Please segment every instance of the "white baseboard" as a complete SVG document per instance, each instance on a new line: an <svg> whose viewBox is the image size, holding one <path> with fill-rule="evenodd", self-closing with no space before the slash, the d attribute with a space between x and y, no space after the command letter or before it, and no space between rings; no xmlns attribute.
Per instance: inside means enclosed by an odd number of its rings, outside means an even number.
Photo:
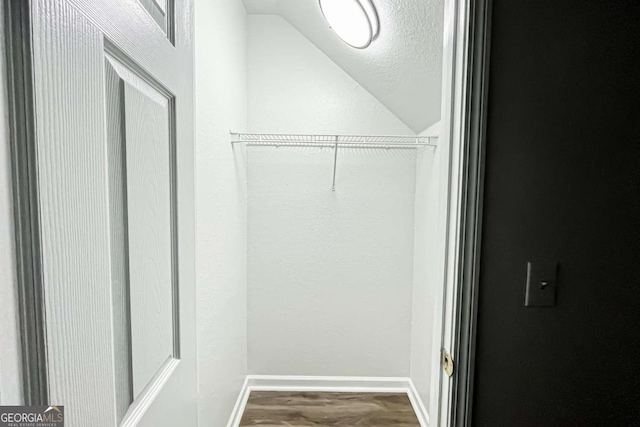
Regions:
<svg viewBox="0 0 640 427"><path fill-rule="evenodd" d="M408 378L409 388L407 394L421 426L429 426L430 421L428 412L412 380Z"/></svg>
<svg viewBox="0 0 640 427"><path fill-rule="evenodd" d="M241 389L237 400L228 423L226 427L238 427L239 425L247 403L251 390L248 385L248 378L246 378Z"/></svg>
<svg viewBox="0 0 640 427"><path fill-rule="evenodd" d="M369 392L406 393L420 423L421 427L429 427L429 417L425 407L418 394L410 378L402 377L350 377L328 376L291 376L269 375L247 375L227 427L238 427L239 425L251 391L301 391L346 392L359 392L364 393Z"/></svg>

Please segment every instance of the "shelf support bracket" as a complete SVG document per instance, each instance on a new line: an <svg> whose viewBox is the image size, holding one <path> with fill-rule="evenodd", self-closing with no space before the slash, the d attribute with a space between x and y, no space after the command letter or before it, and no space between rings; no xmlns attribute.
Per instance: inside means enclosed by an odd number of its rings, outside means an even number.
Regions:
<svg viewBox="0 0 640 427"><path fill-rule="evenodd" d="M333 173L332 186L332 191L334 191L335 193L336 175L337 164L338 144L338 136L335 136L334 155Z"/></svg>

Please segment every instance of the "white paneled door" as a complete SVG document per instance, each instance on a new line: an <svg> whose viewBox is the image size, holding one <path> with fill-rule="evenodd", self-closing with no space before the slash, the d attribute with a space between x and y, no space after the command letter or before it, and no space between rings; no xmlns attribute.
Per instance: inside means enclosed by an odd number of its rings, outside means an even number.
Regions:
<svg viewBox="0 0 640 427"><path fill-rule="evenodd" d="M67 427L134 425L164 427L197 425L195 335L194 232L192 3L187 0L29 0L31 31L36 167L46 344L48 399L50 404L64 405Z"/></svg>

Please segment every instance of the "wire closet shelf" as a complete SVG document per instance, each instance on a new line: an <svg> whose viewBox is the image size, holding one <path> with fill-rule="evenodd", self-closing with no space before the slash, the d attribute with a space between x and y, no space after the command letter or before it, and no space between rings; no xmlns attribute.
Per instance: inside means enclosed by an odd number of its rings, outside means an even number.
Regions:
<svg viewBox="0 0 640 427"><path fill-rule="evenodd" d="M336 176L338 157L338 148L391 149L416 149L429 146L434 148L437 144L437 136L387 136L365 135L316 135L294 134L272 134L238 133L231 132L231 144L242 144L246 146L301 147L329 147L334 149L333 160L332 192L336 187Z"/></svg>
<svg viewBox="0 0 640 427"><path fill-rule="evenodd" d="M297 134L269 134L247 133L235 133L231 132L231 144L243 144L247 146L302 147L366 148L387 149L415 149L427 146L437 146L437 136L391 136L369 135L319 135Z"/></svg>

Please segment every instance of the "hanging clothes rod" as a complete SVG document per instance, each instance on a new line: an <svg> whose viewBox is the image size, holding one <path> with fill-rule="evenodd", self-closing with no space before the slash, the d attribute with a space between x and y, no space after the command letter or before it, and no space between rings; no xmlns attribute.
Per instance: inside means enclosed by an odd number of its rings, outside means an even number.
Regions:
<svg viewBox="0 0 640 427"><path fill-rule="evenodd" d="M271 134L237 133L231 132L231 144L243 144L247 146L271 146L278 147L282 146L293 147L330 147L334 149L332 183L332 191L336 190L336 179L338 152L338 148L364 148L387 149L415 149L427 146L436 147L438 136L388 136L366 135L315 135L293 134Z"/></svg>
<svg viewBox="0 0 640 427"><path fill-rule="evenodd" d="M316 135L294 134L268 134L246 133L235 133L231 132L231 144L243 144L249 146L274 146L325 147L339 147L389 149L414 149L426 146L436 146L438 137L432 136L392 136L370 135Z"/></svg>

